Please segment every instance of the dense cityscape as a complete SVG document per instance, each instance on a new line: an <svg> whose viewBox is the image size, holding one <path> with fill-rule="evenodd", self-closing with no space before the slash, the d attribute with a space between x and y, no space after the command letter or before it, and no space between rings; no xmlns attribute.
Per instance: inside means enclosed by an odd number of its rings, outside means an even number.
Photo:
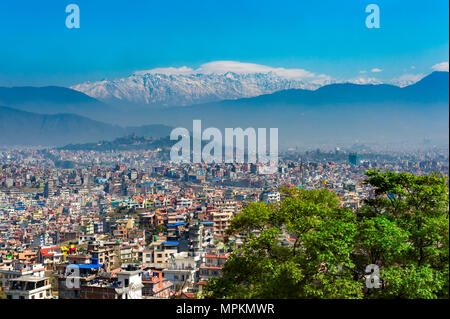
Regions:
<svg viewBox="0 0 450 319"><path fill-rule="evenodd" d="M363 183L366 170L373 169L384 171L405 172L421 175L437 172L448 176L449 165L447 149L434 148L421 152L394 154L346 151L337 147L331 151L312 150L301 153L291 149L281 154L277 173L269 175L258 175L258 164L177 164L160 160L158 154L162 150L118 151L100 152L94 151L24 148L0 150L0 271L1 293L7 299L81 299L98 298L102 299L201 298L203 288L210 278L220 277L223 265L231 254L243 244L240 237L225 234L231 220L249 203L257 201L276 206L284 197L279 188L327 189L337 194L342 206L357 210L364 200L373 195L373 189ZM285 232L283 242L289 246L294 240ZM76 269L77 276L70 275L70 269Z"/></svg>
<svg viewBox="0 0 450 319"><path fill-rule="evenodd" d="M397 306L398 315L447 304L450 299L449 44L449 1L338 1L266 0L188 1L116 0L40 1L0 1L0 304L5 309L54 315L54 304L65 307L59 316L79 311L81 316L124 312L125 316L135 315L141 305L143 314L165 318L243 317L286 318L304 315L306 305L316 317L343 307L342 315L395 314L384 305ZM36 307L16 306L34 300Z"/></svg>

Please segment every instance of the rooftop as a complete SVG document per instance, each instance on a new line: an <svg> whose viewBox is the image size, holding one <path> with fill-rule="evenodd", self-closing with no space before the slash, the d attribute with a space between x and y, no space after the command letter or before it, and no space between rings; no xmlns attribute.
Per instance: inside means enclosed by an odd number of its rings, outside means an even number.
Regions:
<svg viewBox="0 0 450 319"><path fill-rule="evenodd" d="M28 282L37 282L50 279L48 278L50 277L41 277L33 276L29 275L31 276L22 276L17 278L11 279L9 280L12 281L16 281L21 282L19 281Z"/></svg>

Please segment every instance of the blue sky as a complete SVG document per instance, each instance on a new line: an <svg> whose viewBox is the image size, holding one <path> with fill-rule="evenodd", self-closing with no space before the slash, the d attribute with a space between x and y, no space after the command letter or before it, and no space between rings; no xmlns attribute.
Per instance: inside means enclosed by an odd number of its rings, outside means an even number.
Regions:
<svg viewBox="0 0 450 319"><path fill-rule="evenodd" d="M196 68L205 63L220 60L228 60L261 64L273 67L299 68L341 79L348 79L360 76L376 76L380 79L385 80L404 75L425 74L431 72L434 64L448 61L449 41L448 0L421 1L379 0L322 0L318 1L284 0L271 1L263 0L191 0L187 1L169 0L160 1L146 0L39 0L0 1L0 86L29 85L70 85L89 80L109 79L130 75L133 71L172 66ZM72 2L80 6L81 29L67 29L65 7ZM367 29L365 7L373 2L380 7L381 29ZM380 68L383 72L370 72Z"/></svg>

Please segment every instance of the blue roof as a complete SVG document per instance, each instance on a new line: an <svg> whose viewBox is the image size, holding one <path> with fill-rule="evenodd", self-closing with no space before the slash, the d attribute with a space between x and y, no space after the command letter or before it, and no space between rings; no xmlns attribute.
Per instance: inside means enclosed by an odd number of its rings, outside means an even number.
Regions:
<svg viewBox="0 0 450 319"><path fill-rule="evenodd" d="M177 222L179 223L168 224L167 227L176 227L181 225L185 225L187 223L183 222Z"/></svg>
<svg viewBox="0 0 450 319"><path fill-rule="evenodd" d="M179 245L179 242L173 241L164 241L166 242L162 242L162 244L171 245Z"/></svg>
<svg viewBox="0 0 450 319"><path fill-rule="evenodd" d="M212 225L215 223L213 222L201 222L201 224L208 225Z"/></svg>
<svg viewBox="0 0 450 319"><path fill-rule="evenodd" d="M99 268L103 266L102 264L73 264L68 266L75 266L81 269L92 269Z"/></svg>

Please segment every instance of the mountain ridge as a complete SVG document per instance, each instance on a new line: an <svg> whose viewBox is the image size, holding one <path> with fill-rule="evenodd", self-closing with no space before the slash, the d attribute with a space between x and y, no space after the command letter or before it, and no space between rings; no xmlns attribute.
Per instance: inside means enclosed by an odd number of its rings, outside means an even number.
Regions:
<svg viewBox="0 0 450 319"><path fill-rule="evenodd" d="M268 67L260 69L243 71L239 72L237 67L235 71L225 71L221 68L214 68L206 72L201 68L194 70L187 68L168 68L137 72L129 76L112 80L106 80L81 83L70 87L110 104L123 103L150 106L174 107L210 103L226 100L234 100L270 94L281 91L295 89L301 89L311 91L319 91L324 87L349 83L361 84L356 80L342 81L334 81L324 75L316 75L303 70L296 70L295 76L290 75L288 70L282 69L282 71ZM403 82L398 86L387 84L399 88L404 86ZM376 85L382 85L376 81Z"/></svg>
<svg viewBox="0 0 450 319"><path fill-rule="evenodd" d="M366 84L344 83L335 83L323 86L315 90L295 89L285 90L249 98L245 98L237 100L222 101L218 103L227 103L231 104L243 102L254 102L258 103L273 102L288 102L292 104L299 104L312 105L334 103L347 103L364 102L370 99L370 102L403 101L413 102L418 100L429 102L437 102L448 101L449 97L448 89L449 77L449 73L441 71L434 71L417 82L404 88L389 84Z"/></svg>
<svg viewBox="0 0 450 319"><path fill-rule="evenodd" d="M47 114L70 113L85 116L100 115L111 110L110 106L81 92L68 88L56 86L46 86L40 87L24 86L22 87L0 87L0 105L9 106L15 109L36 113Z"/></svg>

